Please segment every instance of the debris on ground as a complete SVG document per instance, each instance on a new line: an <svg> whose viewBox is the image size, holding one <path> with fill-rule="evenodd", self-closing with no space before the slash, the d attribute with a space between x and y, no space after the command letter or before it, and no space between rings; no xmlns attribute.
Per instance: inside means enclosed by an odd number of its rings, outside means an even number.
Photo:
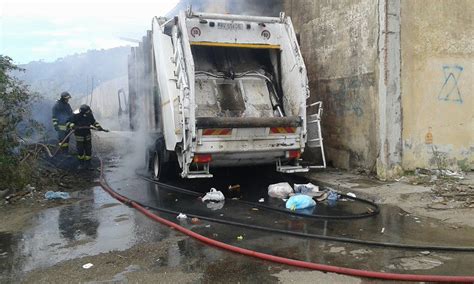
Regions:
<svg viewBox="0 0 474 284"><path fill-rule="evenodd" d="M474 188L470 185L464 184L458 181L445 181L443 182L439 181L432 186L431 191L432 203L427 205L427 208L433 210L440 210L459 209L474 208Z"/></svg>
<svg viewBox="0 0 474 284"><path fill-rule="evenodd" d="M242 240L245 238L241 235L239 235L238 237L237 235L237 240L241 241Z"/></svg>
<svg viewBox="0 0 474 284"><path fill-rule="evenodd" d="M222 202L209 202L206 204L207 208L212 210L213 211L219 210L223 208L225 204L225 201L220 201Z"/></svg>
<svg viewBox="0 0 474 284"><path fill-rule="evenodd" d="M265 202L264 198L261 198L257 201L260 203L264 203Z"/></svg>
<svg viewBox="0 0 474 284"><path fill-rule="evenodd" d="M282 183L273 184L269 185L268 190L268 195L271 197L283 199L288 198L290 194L294 193L293 189L289 183L285 182L280 182Z"/></svg>
<svg viewBox="0 0 474 284"><path fill-rule="evenodd" d="M323 193L319 196L315 198L317 202L322 202L327 199L328 195L328 193L326 192L321 192Z"/></svg>
<svg viewBox="0 0 474 284"><path fill-rule="evenodd" d="M177 215L177 219L181 220L186 219L187 219L187 215L182 213L179 213L178 217Z"/></svg>
<svg viewBox="0 0 474 284"><path fill-rule="evenodd" d="M70 194L66 192L62 192L58 191L57 192L51 191L47 191L44 196L46 198L44 199L53 200L61 199L63 200L68 199L70 198Z"/></svg>
<svg viewBox="0 0 474 284"><path fill-rule="evenodd" d="M191 219L191 223L194 224L199 224L200 223L200 219L195 217Z"/></svg>
<svg viewBox="0 0 474 284"><path fill-rule="evenodd" d="M311 183L307 183L309 184L294 184L294 192L311 196L320 196L320 194L319 187Z"/></svg>
<svg viewBox="0 0 474 284"><path fill-rule="evenodd" d="M216 190L215 188L211 188L210 192L206 193L206 194L202 199L203 202L208 201L212 201L217 202L226 200L224 194L220 191Z"/></svg>
<svg viewBox="0 0 474 284"><path fill-rule="evenodd" d="M290 197L286 203L286 208L292 210L292 211L297 210L309 208L316 206L316 202L312 199L312 197L305 195L296 195L291 197Z"/></svg>
<svg viewBox="0 0 474 284"><path fill-rule="evenodd" d="M241 192L241 188L239 184L234 184L236 185L229 185L228 190L228 194L230 198L234 199L238 199L242 197Z"/></svg>
<svg viewBox="0 0 474 284"><path fill-rule="evenodd" d="M88 269L94 266L93 265L92 263L87 263L82 266L84 269Z"/></svg>
<svg viewBox="0 0 474 284"><path fill-rule="evenodd" d="M330 201L337 201L339 198L339 194L337 192L330 190L332 191L329 191L327 198Z"/></svg>
<svg viewBox="0 0 474 284"><path fill-rule="evenodd" d="M356 195L354 193L350 192L346 194L348 196L354 198L356 198Z"/></svg>

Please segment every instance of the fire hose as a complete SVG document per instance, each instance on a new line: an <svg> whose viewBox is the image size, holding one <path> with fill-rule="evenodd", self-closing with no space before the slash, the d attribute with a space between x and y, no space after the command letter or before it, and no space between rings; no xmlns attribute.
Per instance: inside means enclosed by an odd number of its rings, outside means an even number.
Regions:
<svg viewBox="0 0 474 284"><path fill-rule="evenodd" d="M260 259L297 267L304 268L326 272L330 272L335 273L358 277L372 278L389 280L408 281L433 282L474 282L474 276L454 276L432 275L403 274L371 271L321 264L281 257L242 248L209 238L190 230L180 225L159 216L153 213L140 204L114 191L108 184L105 178L103 161L100 159L100 184L105 191L109 193L112 197L125 204L137 210L149 218L162 224L168 226L205 244L236 253Z"/></svg>
<svg viewBox="0 0 474 284"><path fill-rule="evenodd" d="M50 158L52 158L56 156L60 149L62 144L63 144L74 134L76 129L89 129L98 131L109 132L109 130L105 129L98 129L94 127L77 127L75 128L70 130L69 132L59 144L59 147L52 153L48 146L42 143L35 143L38 145L44 148L47 154Z"/></svg>

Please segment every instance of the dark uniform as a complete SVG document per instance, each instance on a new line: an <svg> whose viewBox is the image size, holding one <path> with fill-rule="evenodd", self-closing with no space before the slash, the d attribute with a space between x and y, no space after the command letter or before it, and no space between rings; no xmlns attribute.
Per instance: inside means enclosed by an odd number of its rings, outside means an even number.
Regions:
<svg viewBox="0 0 474 284"><path fill-rule="evenodd" d="M95 119L89 106L83 104L80 108L80 113L73 115L69 120L68 127L75 130L75 134L77 149L77 157L81 163L83 162L87 165L89 164L92 157L92 149L91 132L90 127L92 126L100 130L104 130L100 125Z"/></svg>
<svg viewBox="0 0 474 284"><path fill-rule="evenodd" d="M59 142L60 144L69 133L71 131L67 128L67 124L70 118L72 117L73 113L72 109L68 102L71 97L68 92L63 92L60 99L56 103L53 107L52 112L52 120L54 128L57 132ZM68 152L69 142L69 138L59 145L62 152Z"/></svg>

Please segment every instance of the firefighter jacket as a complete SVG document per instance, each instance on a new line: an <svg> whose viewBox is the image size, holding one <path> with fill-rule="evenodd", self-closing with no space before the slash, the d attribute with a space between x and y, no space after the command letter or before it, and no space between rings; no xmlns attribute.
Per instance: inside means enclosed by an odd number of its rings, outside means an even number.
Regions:
<svg viewBox="0 0 474 284"><path fill-rule="evenodd" d="M98 122L95 119L91 111L88 113L78 113L73 115L69 120L68 126L75 129L75 135L80 136L87 136L91 135L91 131L88 127L94 126L96 128L100 130L102 128Z"/></svg>
<svg viewBox="0 0 474 284"><path fill-rule="evenodd" d="M67 123L72 116L73 116L73 112L71 106L66 102L62 100L58 100L53 107L52 112L52 119L54 127L58 130L65 131L67 130Z"/></svg>

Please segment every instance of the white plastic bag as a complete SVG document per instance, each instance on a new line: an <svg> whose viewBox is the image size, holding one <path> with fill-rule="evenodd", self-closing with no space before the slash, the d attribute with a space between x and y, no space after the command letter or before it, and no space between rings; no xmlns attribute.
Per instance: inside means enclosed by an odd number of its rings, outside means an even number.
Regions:
<svg viewBox="0 0 474 284"><path fill-rule="evenodd" d="M269 185L268 190L268 195L271 197L283 199L288 198L288 195L289 197L290 193L293 193L293 189L290 184L286 182L281 182L283 183L280 183Z"/></svg>
<svg viewBox="0 0 474 284"><path fill-rule="evenodd" d="M320 196L319 191L319 187L311 183L307 183L309 184L294 184L294 189L295 193L299 193L311 196Z"/></svg>
<svg viewBox="0 0 474 284"><path fill-rule="evenodd" d="M220 202L225 200L225 197L221 191L217 191L215 188L211 188L210 192L206 193L206 194L202 199L203 202L208 201Z"/></svg>

